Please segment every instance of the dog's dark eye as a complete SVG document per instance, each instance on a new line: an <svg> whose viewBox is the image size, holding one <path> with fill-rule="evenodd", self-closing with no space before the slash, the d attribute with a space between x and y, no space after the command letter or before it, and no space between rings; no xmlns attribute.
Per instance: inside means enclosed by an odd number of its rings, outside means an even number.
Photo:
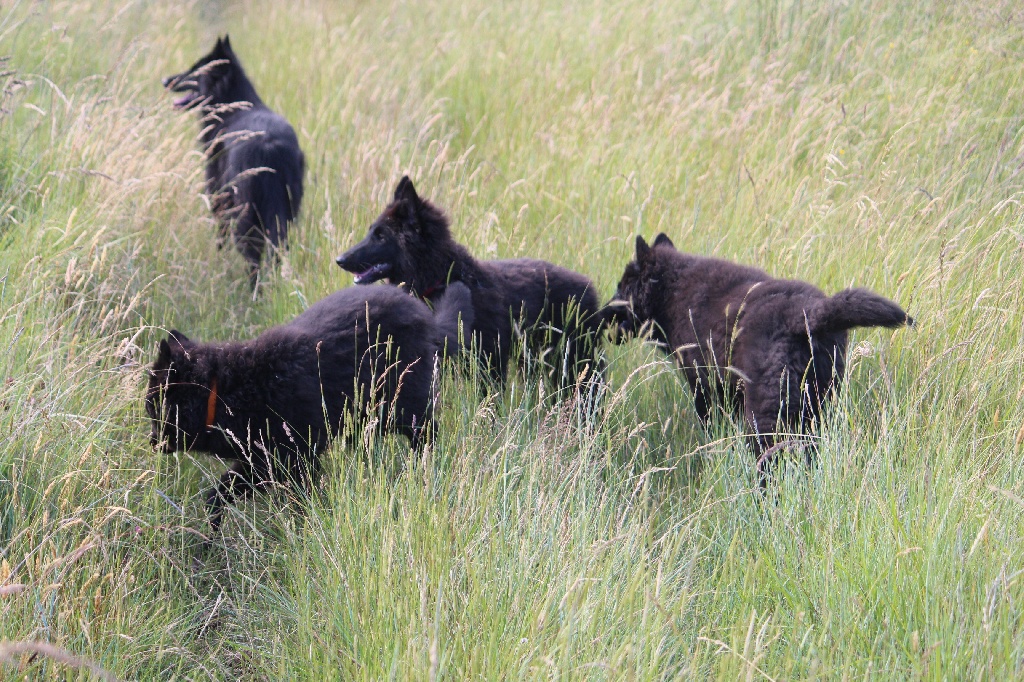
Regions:
<svg viewBox="0 0 1024 682"><path fill-rule="evenodd" d="M384 241L384 237L383 232L382 230L377 230L374 234L374 239L377 241Z"/></svg>

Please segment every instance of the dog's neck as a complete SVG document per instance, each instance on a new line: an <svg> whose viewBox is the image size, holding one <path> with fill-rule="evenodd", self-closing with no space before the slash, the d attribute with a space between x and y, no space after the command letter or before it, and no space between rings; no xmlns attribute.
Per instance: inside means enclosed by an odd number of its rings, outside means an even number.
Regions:
<svg viewBox="0 0 1024 682"><path fill-rule="evenodd" d="M417 275L410 283L410 288L422 299L431 298L443 292L449 283L458 281L471 285L479 279L476 261L466 248L449 238L432 245L430 252L416 259L420 269ZM416 271L417 265L411 265L410 269Z"/></svg>

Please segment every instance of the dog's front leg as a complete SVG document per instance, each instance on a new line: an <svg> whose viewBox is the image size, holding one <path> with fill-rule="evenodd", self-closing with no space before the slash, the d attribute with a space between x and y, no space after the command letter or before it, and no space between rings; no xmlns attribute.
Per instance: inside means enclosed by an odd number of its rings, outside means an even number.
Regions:
<svg viewBox="0 0 1024 682"><path fill-rule="evenodd" d="M208 492L206 502L209 513L211 529L215 532L219 530L222 519L224 506L233 503L238 496L243 498L253 490L255 484L254 470L249 463L242 461L235 461L221 477L218 485Z"/></svg>

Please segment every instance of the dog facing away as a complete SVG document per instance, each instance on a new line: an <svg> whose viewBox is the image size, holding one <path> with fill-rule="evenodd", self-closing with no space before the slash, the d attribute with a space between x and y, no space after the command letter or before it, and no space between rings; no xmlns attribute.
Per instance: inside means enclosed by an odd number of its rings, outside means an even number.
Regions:
<svg viewBox="0 0 1024 682"><path fill-rule="evenodd" d="M304 158L292 125L262 102L232 49L229 38L217 39L213 49L186 71L163 79L163 85L172 91L185 93L173 103L179 109L197 109L200 115L201 143L207 159L206 186L219 227L219 244L233 231L234 242L248 264L251 285L256 288L261 260L268 241L275 248L285 248L288 225L298 214L303 194Z"/></svg>
<svg viewBox="0 0 1024 682"><path fill-rule="evenodd" d="M763 485L779 430L806 432L819 418L824 407L839 389L844 375L848 330L855 327L897 327L914 322L896 303L863 289L846 289L830 297L807 282L775 279L760 270L717 259L679 253L664 232L650 246L638 235L635 259L626 266L614 298L603 310L607 320L617 323L622 339L649 327L651 338L675 358L693 391L697 417L706 424L714 401L730 397L742 416L750 445L758 459L758 471Z"/></svg>
<svg viewBox="0 0 1024 682"><path fill-rule="evenodd" d="M152 423L151 442L169 452L186 449L209 453L233 463L207 497L212 528L219 528L223 505L273 480L307 486L319 469L319 455L353 413L364 417L375 408L379 411L382 427L408 436L415 448L431 433L435 362L440 353L456 351L462 342L458 318L468 330L473 318L470 291L462 285L450 287L439 301L434 313L423 303L392 287L347 288L318 301L289 323L269 329L250 342L198 343L173 330L159 345L159 354L151 369L145 405Z"/></svg>
<svg viewBox="0 0 1024 682"><path fill-rule="evenodd" d="M596 376L602 369L594 354L601 327L600 305L593 282L583 275L545 261L528 259L478 261L452 237L447 216L430 201L420 198L407 175L398 183L392 201L370 227L365 239L335 259L339 266L355 275L356 284L368 284L384 278L425 300L434 301L453 282L465 283L472 293L475 318L472 328L481 357L489 366L492 378L501 382L506 376L513 342L520 336L528 349L543 357L561 386L573 385L583 376Z"/></svg>

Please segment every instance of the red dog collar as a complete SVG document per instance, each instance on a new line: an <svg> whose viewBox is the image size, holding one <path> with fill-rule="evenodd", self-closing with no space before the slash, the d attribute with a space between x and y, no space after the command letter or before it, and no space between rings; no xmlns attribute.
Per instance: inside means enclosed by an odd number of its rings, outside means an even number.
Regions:
<svg viewBox="0 0 1024 682"><path fill-rule="evenodd" d="M218 396L217 387L217 380L214 376L210 384L210 391L208 399L206 420L205 425L207 431L210 430L215 420L216 410L216 405Z"/></svg>

